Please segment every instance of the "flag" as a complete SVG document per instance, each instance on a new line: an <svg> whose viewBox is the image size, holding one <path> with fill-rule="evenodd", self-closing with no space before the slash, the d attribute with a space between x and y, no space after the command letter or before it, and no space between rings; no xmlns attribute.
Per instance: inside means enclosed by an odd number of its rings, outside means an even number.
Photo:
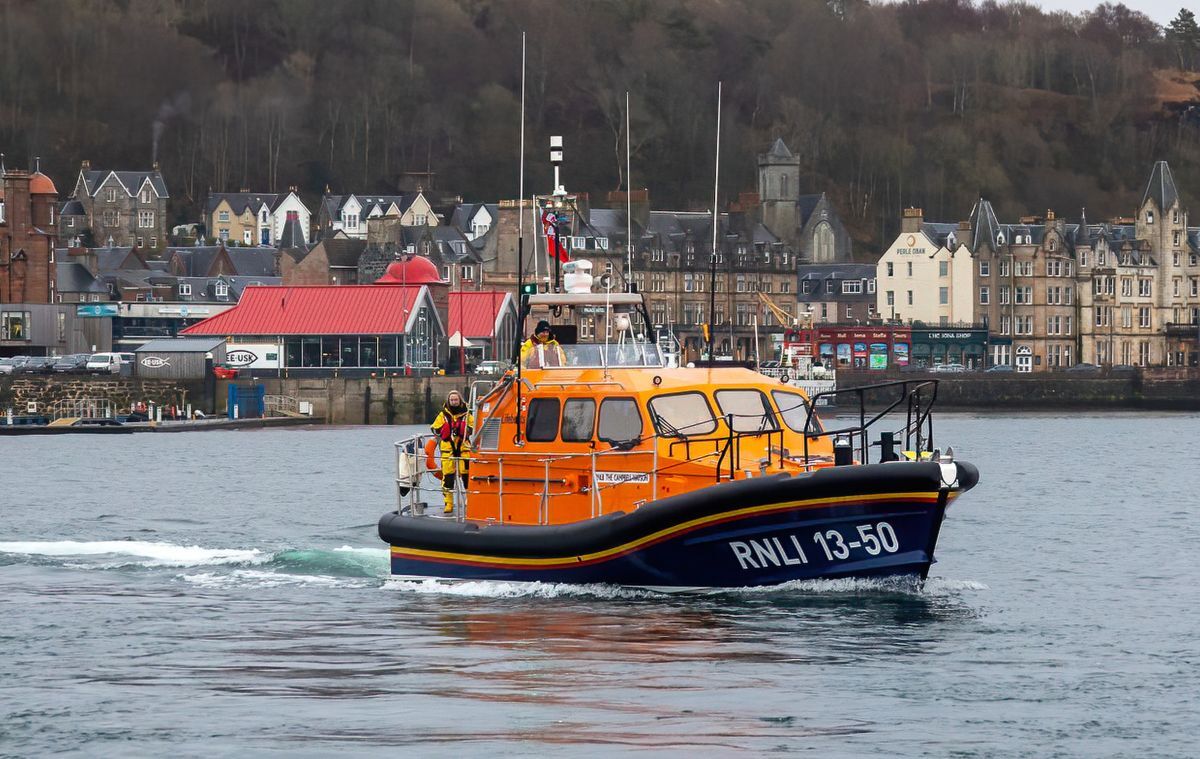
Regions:
<svg viewBox="0 0 1200 759"><path fill-rule="evenodd" d="M543 230L547 243L547 254L552 259L557 257L559 261L564 262L569 261L569 256L565 245L559 238L557 234L557 219L555 215L552 211L547 209L542 213L542 220Z"/></svg>

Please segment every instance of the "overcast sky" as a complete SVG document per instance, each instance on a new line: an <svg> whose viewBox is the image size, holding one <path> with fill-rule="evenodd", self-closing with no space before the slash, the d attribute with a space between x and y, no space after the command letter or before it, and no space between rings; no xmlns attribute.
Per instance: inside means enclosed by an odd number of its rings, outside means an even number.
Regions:
<svg viewBox="0 0 1200 759"><path fill-rule="evenodd" d="M1126 0L1125 5L1130 8L1135 9L1144 13L1157 23L1164 26L1177 16L1180 8L1189 7L1192 3L1182 0ZM1038 5L1047 10L1063 10L1075 13L1092 10L1100 4L1100 0L1034 0L1034 4ZM1110 0L1115 4L1118 0Z"/></svg>

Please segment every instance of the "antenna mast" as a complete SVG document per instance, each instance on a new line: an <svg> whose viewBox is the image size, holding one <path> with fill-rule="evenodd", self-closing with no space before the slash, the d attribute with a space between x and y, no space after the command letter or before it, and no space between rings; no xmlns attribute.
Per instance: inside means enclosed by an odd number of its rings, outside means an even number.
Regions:
<svg viewBox="0 0 1200 759"><path fill-rule="evenodd" d="M718 86L717 119L714 184L712 252L710 266L710 305L708 339L708 355L711 361L714 357L713 350L714 336L716 324L715 318L717 250L718 206L721 112L722 84L719 80Z"/></svg>
<svg viewBox="0 0 1200 759"><path fill-rule="evenodd" d="M626 292L634 292L633 281L632 254L633 250L632 232L631 195L632 191L631 170L629 90L626 94L626 150L627 156L626 179L627 209L627 236L626 241L627 257L626 280Z"/></svg>

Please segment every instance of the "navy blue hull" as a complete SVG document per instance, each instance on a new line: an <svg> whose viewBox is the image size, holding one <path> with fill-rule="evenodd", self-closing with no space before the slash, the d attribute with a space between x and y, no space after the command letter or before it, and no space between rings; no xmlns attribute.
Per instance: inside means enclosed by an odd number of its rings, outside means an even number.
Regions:
<svg viewBox="0 0 1200 759"><path fill-rule="evenodd" d="M840 506L734 520L602 560L571 567L546 567L487 565L413 558L392 554L392 574L497 581L536 581L554 583L598 583L658 587L737 587L771 585L807 579L909 575L924 577L933 561L932 554L944 507L937 502L893 502Z"/></svg>
<svg viewBox="0 0 1200 759"><path fill-rule="evenodd" d="M977 481L977 473L968 464L970 476L949 488L936 464L850 466L842 476L781 479L761 485L716 486L677 503L650 504L629 515L619 515L565 528L450 526L436 528L442 535L422 535L420 521L392 514L381 521L380 535L392 544L391 566L393 575L499 581L536 581L552 583L600 583L655 587L735 587L773 585L796 580L852 577L909 576L924 577L929 570L947 502ZM920 482L897 474L912 475L922 467L937 476ZM665 520L639 515L650 509L661 509ZM531 533L536 542L521 546L522 533ZM849 470L859 470L868 479L855 478ZM831 480L836 488L820 487Z"/></svg>

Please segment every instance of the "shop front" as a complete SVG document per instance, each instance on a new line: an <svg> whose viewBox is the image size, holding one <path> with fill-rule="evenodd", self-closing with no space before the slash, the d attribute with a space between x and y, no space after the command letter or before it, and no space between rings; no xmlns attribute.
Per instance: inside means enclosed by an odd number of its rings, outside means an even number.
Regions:
<svg viewBox="0 0 1200 759"><path fill-rule="evenodd" d="M954 330L934 329L912 329L912 363L917 366L926 368L944 364L961 364L970 369L981 369L986 368L985 354L987 341L987 331L983 328L966 328Z"/></svg>

